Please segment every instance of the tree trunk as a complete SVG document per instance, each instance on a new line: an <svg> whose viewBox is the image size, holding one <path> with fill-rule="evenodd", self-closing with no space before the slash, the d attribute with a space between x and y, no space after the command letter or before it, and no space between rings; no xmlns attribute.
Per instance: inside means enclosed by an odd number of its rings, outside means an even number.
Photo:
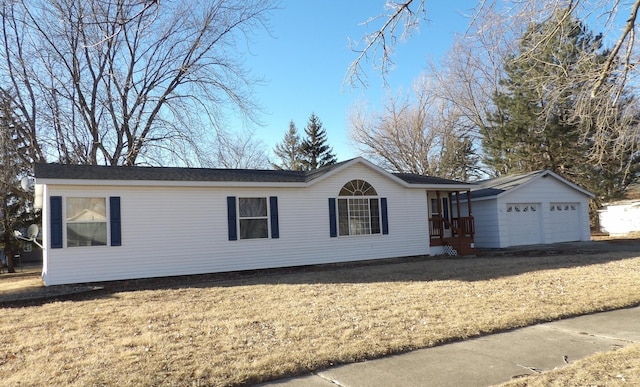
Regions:
<svg viewBox="0 0 640 387"><path fill-rule="evenodd" d="M7 269L9 273L15 273L14 260L13 253L14 255L13 249L11 245L11 237L9 231L5 230L4 234L3 232L4 249L7 265Z"/></svg>

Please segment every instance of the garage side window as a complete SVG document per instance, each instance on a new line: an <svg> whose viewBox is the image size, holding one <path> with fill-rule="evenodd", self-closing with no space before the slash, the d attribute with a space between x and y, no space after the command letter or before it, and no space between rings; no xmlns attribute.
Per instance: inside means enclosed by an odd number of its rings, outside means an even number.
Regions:
<svg viewBox="0 0 640 387"><path fill-rule="evenodd" d="M103 246L107 244L107 221L106 198L102 197L68 197L66 200L66 217L65 217L67 229L67 247L90 246Z"/></svg>

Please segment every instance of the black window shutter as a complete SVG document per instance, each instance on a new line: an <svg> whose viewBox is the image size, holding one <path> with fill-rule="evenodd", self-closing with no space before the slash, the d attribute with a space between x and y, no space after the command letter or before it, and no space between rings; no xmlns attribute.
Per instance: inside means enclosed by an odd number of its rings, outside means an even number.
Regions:
<svg viewBox="0 0 640 387"><path fill-rule="evenodd" d="M387 207L387 198L381 198L380 201L380 206L382 222L382 234L389 234L388 222Z"/></svg>
<svg viewBox="0 0 640 387"><path fill-rule="evenodd" d="M121 237L121 214L120 197L110 197L110 222L111 242L111 246L121 246L122 242Z"/></svg>
<svg viewBox="0 0 640 387"><path fill-rule="evenodd" d="M237 236L236 205L236 197L230 195L227 199L228 221L228 238L231 242L231 240L237 240Z"/></svg>
<svg viewBox="0 0 640 387"><path fill-rule="evenodd" d="M62 206L62 196L51 196L50 199L50 221L51 229L50 233L51 241L51 248L63 248L63 229Z"/></svg>
<svg viewBox="0 0 640 387"><path fill-rule="evenodd" d="M269 198L270 206L270 214L271 234L271 238L279 238L279 227L278 206L278 202L277 197L273 196Z"/></svg>
<svg viewBox="0 0 640 387"><path fill-rule="evenodd" d="M334 198L329 198L328 200L329 206L329 210L330 232L330 237L337 237L337 228L336 207L336 199Z"/></svg>

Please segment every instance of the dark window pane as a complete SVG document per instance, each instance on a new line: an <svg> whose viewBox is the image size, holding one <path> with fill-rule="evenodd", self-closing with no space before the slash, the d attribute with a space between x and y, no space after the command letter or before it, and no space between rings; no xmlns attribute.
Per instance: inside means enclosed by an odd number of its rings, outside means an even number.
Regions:
<svg viewBox="0 0 640 387"><path fill-rule="evenodd" d="M99 246L106 245L107 237L107 223L69 223L67 226L67 247L90 246Z"/></svg>
<svg viewBox="0 0 640 387"><path fill-rule="evenodd" d="M349 229L348 210L347 199L338 199L338 205L339 227L339 235L349 235Z"/></svg>
<svg viewBox="0 0 640 387"><path fill-rule="evenodd" d="M268 238L268 224L267 219L240 219L240 239Z"/></svg>
<svg viewBox="0 0 640 387"><path fill-rule="evenodd" d="M371 228L371 233L374 234L379 234L380 232L380 220L379 207L379 203L378 199L371 199L370 202L370 206Z"/></svg>
<svg viewBox="0 0 640 387"><path fill-rule="evenodd" d="M239 198L239 213L240 217L256 217L267 216L267 207L266 198Z"/></svg>

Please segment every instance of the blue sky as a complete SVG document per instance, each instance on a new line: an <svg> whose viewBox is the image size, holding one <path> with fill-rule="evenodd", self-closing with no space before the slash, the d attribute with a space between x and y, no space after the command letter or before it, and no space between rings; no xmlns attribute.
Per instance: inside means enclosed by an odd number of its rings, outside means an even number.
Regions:
<svg viewBox="0 0 640 387"><path fill-rule="evenodd" d="M263 33L254 38L251 47L251 54L246 57L246 68L255 76L265 79L264 83L254 86L255 96L265 111L260 116L263 126L249 126L255 131L254 136L263 142L270 151L282 139L292 119L301 134L312 111L318 116L327 132L329 142L340 161L357 156L356 150L350 145L348 135L348 111L359 101L366 101L373 106L379 105L385 94L382 78L365 63L370 87L354 89L342 85L348 66L358 55L349 49L349 38L358 39L374 28L359 25L369 18L383 13L385 0L282 0L280 9L273 11L270 18L271 34ZM438 59L450 46L454 33L464 33L469 21L464 15L469 14L476 1L428 1L427 19L408 41L398 43L393 58L396 66L387 78L391 90L396 91L400 88L407 88L426 66L428 57ZM243 125L238 122L229 124L236 127Z"/></svg>

